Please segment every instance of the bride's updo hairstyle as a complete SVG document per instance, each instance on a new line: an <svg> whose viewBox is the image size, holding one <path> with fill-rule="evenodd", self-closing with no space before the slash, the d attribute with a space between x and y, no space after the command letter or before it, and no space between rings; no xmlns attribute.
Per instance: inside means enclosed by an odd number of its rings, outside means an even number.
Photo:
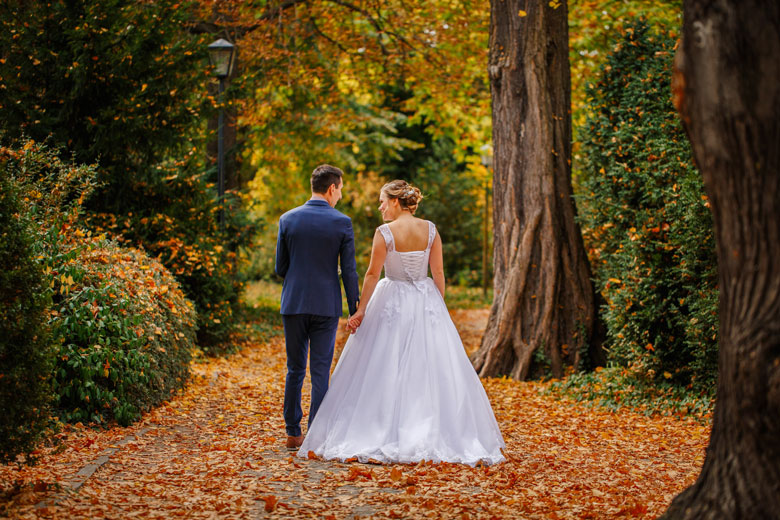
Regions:
<svg viewBox="0 0 780 520"><path fill-rule="evenodd" d="M403 180L395 180L385 184L380 191L385 193L388 198L398 200L401 208L409 210L411 214L414 214L423 196L420 190Z"/></svg>

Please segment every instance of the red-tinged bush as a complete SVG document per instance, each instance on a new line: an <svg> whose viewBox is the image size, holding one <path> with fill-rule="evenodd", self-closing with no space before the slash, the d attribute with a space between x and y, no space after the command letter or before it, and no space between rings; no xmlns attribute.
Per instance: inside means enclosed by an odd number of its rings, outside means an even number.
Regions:
<svg viewBox="0 0 780 520"><path fill-rule="evenodd" d="M184 297L177 281L160 263L139 250L121 247L110 241L93 239L78 242L57 259L50 272L55 294L55 302L52 313L56 330L62 339L55 371L55 389L59 398L57 406L67 420L101 422L114 418L122 424L129 424L142 412L168 398L174 390L182 387L188 379L191 352L194 347L196 318L192 303Z"/></svg>
<svg viewBox="0 0 780 520"><path fill-rule="evenodd" d="M198 318L198 345L206 353L219 354L230 350L229 334L236 329L236 322L241 306L239 299L242 289L242 283L238 275L235 248L248 245L252 227L244 218L243 210L234 210L227 219L225 232L221 232L217 223L217 205L203 177L178 173L174 170L153 180L136 183L128 195L140 201L135 211L119 215L110 213L89 214L89 225L94 231L106 233L123 245L142 247L151 256L158 259L178 280L185 294L194 303Z"/></svg>

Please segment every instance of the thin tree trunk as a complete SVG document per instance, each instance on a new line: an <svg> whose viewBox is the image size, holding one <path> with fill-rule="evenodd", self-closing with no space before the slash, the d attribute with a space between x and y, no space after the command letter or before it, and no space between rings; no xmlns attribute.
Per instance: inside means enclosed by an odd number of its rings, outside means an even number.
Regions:
<svg viewBox="0 0 780 520"><path fill-rule="evenodd" d="M780 518L780 84L780 4L775 0L685 0L683 39L677 54L673 86L675 103L682 117L710 200L717 244L720 297L720 329L719 378L711 438L702 471L696 483L677 497L666 512L665 518L708 519L757 519Z"/></svg>
<svg viewBox="0 0 780 520"><path fill-rule="evenodd" d="M491 6L490 62L489 67L493 107L494 175L494 301L482 346L471 359L481 376L509 375L519 380L531 376L536 350L543 352L555 377L561 376L565 365L578 365L587 352L596 316L589 267L575 213L571 185L571 129L567 10L566 2L492 0Z"/></svg>

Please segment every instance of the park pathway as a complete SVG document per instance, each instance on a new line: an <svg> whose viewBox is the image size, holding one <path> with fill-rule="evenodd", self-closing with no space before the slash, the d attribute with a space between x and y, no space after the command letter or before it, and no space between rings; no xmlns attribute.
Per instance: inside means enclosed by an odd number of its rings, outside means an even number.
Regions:
<svg viewBox="0 0 780 520"><path fill-rule="evenodd" d="M693 482L698 474L707 442L708 428L691 420L666 417L651 418L625 411L616 414L545 394L543 384L494 379L483 381L507 443L507 462L491 467L469 467L447 464L392 465L387 466L307 460L291 457L283 448L285 437L281 412L284 378L283 340L278 335L266 342L247 340L239 353L226 358L193 364L194 377L189 387L130 427L98 431L78 425L65 428L58 446L41 449L41 462L33 468L0 467L0 517L17 518L333 518L651 518L661 514L675 494ZM484 310L452 312L469 351L474 348L488 315ZM344 345L345 334L339 334L338 346Z"/></svg>

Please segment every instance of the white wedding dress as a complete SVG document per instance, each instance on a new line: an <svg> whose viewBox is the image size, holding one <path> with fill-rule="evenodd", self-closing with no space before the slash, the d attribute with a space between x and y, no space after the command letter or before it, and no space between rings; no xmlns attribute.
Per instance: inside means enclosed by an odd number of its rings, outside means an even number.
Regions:
<svg viewBox="0 0 780 520"><path fill-rule="evenodd" d="M505 460L501 450L505 445L486 393L465 352L458 333L450 317L443 299L431 278L427 277L429 257L436 231L435 226L429 222L429 240L425 251L396 252L392 233L386 224L379 227L386 243L385 277L379 281L366 309L365 317L357 332L348 339L332 376L329 388L298 452L304 458L311 451L321 458L345 460L356 457L361 462L369 461L411 463L423 460L438 462L454 462L474 465L480 461L490 464Z"/></svg>

